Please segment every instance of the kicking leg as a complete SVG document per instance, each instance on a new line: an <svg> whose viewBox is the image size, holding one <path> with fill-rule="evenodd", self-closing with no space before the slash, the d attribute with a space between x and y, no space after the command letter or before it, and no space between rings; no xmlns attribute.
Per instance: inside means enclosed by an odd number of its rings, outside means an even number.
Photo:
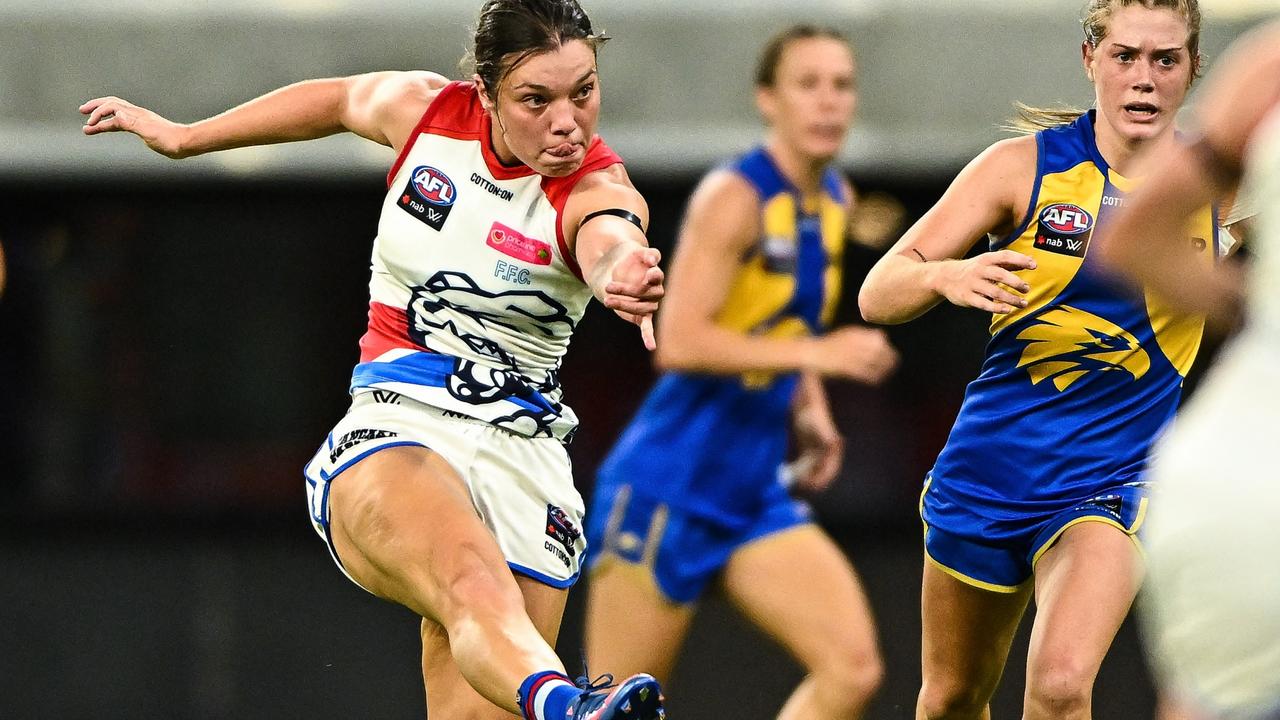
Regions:
<svg viewBox="0 0 1280 720"><path fill-rule="evenodd" d="M425 617L422 621L423 673L431 717L465 720L499 720L512 717L508 711L493 705L476 692L462 675L454 661L448 637L443 626ZM566 590L557 589L517 574L515 579L524 597L528 615L548 645L553 646L557 639L567 594Z"/></svg>
<svg viewBox="0 0 1280 720"><path fill-rule="evenodd" d="M563 665L529 616L523 595L490 531L478 519L463 481L449 463L432 451L417 447L398 447L380 451L351 467L332 483L330 491L330 521L334 546L347 572L372 593L403 605L440 626L446 631L453 661L468 684L491 703L517 714L516 691L527 677L542 671L564 672ZM452 702L438 696L435 701Z"/></svg>

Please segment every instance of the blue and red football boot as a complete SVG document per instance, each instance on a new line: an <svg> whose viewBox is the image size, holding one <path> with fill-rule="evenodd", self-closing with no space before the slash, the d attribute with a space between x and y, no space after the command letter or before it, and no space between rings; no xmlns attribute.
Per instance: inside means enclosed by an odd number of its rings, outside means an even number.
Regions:
<svg viewBox="0 0 1280 720"><path fill-rule="evenodd" d="M569 708L566 720L662 720L666 717L659 682L652 676L644 673L631 676L618 685L612 685L613 677L606 674L592 683L584 675L575 682L582 690L582 694Z"/></svg>

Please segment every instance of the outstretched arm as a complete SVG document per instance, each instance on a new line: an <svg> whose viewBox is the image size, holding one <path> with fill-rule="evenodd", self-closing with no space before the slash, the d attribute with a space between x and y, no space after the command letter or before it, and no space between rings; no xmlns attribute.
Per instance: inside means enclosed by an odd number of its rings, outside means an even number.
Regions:
<svg viewBox="0 0 1280 720"><path fill-rule="evenodd" d="M583 223L595 211L615 209L629 212L638 217L642 226L647 228L649 216L647 203L631 183L622 165L616 164L586 175L574 189L566 203L562 218L565 237L594 296L622 318L639 326L645 347L651 351L656 349L652 318L665 291L663 285L664 274L659 266L660 252L649 246L644 231L628 220L614 215L599 215Z"/></svg>
<svg viewBox="0 0 1280 720"><path fill-rule="evenodd" d="M1025 212L1034 180L1036 144L1034 138L1023 137L998 142L971 162L957 177L936 205L910 228L870 271L858 295L859 305L864 318L874 323L897 324L916 318L943 300L993 313L1008 313L1027 304L1022 295L1031 288L1013 272L1035 266L1031 257L1009 250L983 253L972 258L960 259L986 232L1010 233Z"/></svg>
<svg viewBox="0 0 1280 720"><path fill-rule="evenodd" d="M1205 313L1222 324L1232 324L1243 285L1237 269L1225 264L1209 272L1184 248L1185 229L1192 214L1231 191L1240 180L1248 145L1264 118L1280 110L1280 24L1274 22L1240 40L1226 56L1206 83L1197 113L1202 132L1193 143L1177 143L1167 149L1145 173L1150 179L1127 198L1126 206L1097 241L1102 261L1128 274L1188 311Z"/></svg>
<svg viewBox="0 0 1280 720"><path fill-rule="evenodd" d="M434 97L448 81L438 74L420 71L408 72L386 71L342 78L308 80L278 89L211 118L188 124L172 122L152 111L116 97L102 97L84 103L78 110L88 116L83 131L87 136L108 132L129 132L139 136L149 148L168 157L178 159L226 149L313 139L347 131L399 150Z"/></svg>

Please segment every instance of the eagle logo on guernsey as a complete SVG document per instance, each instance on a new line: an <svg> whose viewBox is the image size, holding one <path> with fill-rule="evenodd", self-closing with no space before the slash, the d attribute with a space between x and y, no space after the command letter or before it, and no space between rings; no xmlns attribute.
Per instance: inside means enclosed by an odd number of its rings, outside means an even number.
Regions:
<svg viewBox="0 0 1280 720"><path fill-rule="evenodd" d="M400 194L396 204L404 210L437 231L441 230L453 206L457 196L456 186L445 173L433 167L424 165L416 167L411 174L408 183Z"/></svg>
<svg viewBox="0 0 1280 720"><path fill-rule="evenodd" d="M1125 372L1137 381L1150 370L1150 357L1133 334L1103 318L1078 308L1063 305L1053 308L1039 315L1016 337L1027 342L1017 366L1026 368L1034 385L1050 379L1060 393L1090 372Z"/></svg>
<svg viewBox="0 0 1280 720"><path fill-rule="evenodd" d="M1085 257L1094 222L1093 216L1078 205L1070 203L1055 203L1047 206L1040 212L1034 242L1035 249L1078 257Z"/></svg>

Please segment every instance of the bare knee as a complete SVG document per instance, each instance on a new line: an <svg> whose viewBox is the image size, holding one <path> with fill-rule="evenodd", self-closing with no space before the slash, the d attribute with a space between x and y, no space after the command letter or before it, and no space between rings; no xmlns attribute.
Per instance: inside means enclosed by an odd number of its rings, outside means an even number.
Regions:
<svg viewBox="0 0 1280 720"><path fill-rule="evenodd" d="M839 711L839 715L850 717L857 715L868 703L880 687L884 673L883 664L879 655L874 649L851 649L829 655L822 663L810 668L810 680L816 684L818 693L826 700L825 705Z"/></svg>
<svg viewBox="0 0 1280 720"><path fill-rule="evenodd" d="M979 683L966 683L953 678L941 679L926 678L921 689L919 705L924 717L930 720L967 720L981 718L990 699L992 690L984 687Z"/></svg>
<svg viewBox="0 0 1280 720"><path fill-rule="evenodd" d="M1029 673L1026 694L1027 718L1065 718L1088 717L1091 701L1093 674L1068 660L1044 663Z"/></svg>

